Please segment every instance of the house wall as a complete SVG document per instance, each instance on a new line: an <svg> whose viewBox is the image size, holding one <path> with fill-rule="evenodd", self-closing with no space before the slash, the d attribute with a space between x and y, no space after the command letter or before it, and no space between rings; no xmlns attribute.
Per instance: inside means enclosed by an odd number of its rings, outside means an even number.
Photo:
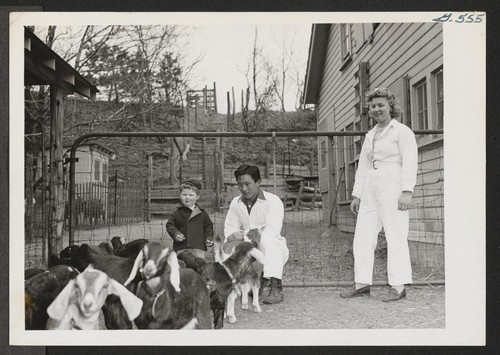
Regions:
<svg viewBox="0 0 500 355"><path fill-rule="evenodd" d="M91 146L82 146L77 148L76 157L78 161L75 166L75 184L93 182L106 182L106 177L103 173L103 164L109 165L109 156L101 151L91 148ZM95 170L95 162L97 159L100 163L100 170L99 175L100 176L96 177Z"/></svg>
<svg viewBox="0 0 500 355"><path fill-rule="evenodd" d="M360 100L355 88L359 80L355 77L361 62L368 62L368 90L380 86L388 87L399 98L403 111L402 121L415 129L415 115L409 115L411 107L406 100L408 89L424 78L428 79L428 85L433 85L431 74L443 65L443 36L441 24L423 23L394 23L381 24L372 32L372 24L350 24L352 61L342 67L340 36L340 24L331 24L318 102L316 104L319 131L339 131L357 120L355 106ZM410 212L410 240L440 242L444 231L443 218L443 143L442 136L417 136L419 147L419 172L413 202L415 207ZM328 165L328 159L320 159L319 173L320 179L320 187L325 203L331 203L332 199L327 197L338 187L332 185L331 173L338 175L338 169L334 158L332 167ZM355 220L353 215L349 210L349 200L339 202L335 217L340 230L354 232ZM318 143L319 153L324 155L328 148L326 138L321 138ZM330 208L325 208L325 213L330 213ZM337 175L333 181L338 181Z"/></svg>

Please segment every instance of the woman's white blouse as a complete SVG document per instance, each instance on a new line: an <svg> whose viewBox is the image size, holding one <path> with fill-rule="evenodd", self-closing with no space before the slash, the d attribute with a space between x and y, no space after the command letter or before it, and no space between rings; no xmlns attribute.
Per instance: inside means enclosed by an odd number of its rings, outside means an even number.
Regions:
<svg viewBox="0 0 500 355"><path fill-rule="evenodd" d="M413 192L416 182L418 159L418 149L414 133L410 128L393 118L373 144L378 124L366 134L360 155L358 166L355 177L355 181L352 194L355 197L361 198L364 190L366 175L369 170L373 168L373 161L383 164L388 164L401 165L402 173L401 191L409 191Z"/></svg>

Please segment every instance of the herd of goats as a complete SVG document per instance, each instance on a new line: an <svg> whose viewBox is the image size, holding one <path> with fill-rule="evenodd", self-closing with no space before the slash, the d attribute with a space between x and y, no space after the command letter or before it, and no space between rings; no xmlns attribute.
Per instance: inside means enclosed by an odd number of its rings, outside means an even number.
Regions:
<svg viewBox="0 0 500 355"><path fill-rule="evenodd" d="M146 329L219 329L223 327L225 316L231 324L237 321L234 312L235 298L242 296L241 307L248 310L248 297L251 289L253 311L261 312L258 300L262 268L265 261L264 256L259 250L260 234L258 230L249 230L243 241L223 241L216 236L214 247L215 262L205 261L186 250L178 254L161 243L138 239L125 243L124 239L118 236L98 245L82 244L68 246L57 255L51 255L48 269L25 269L25 330L60 329L100 329L100 314L104 315L104 325L108 329Z"/></svg>

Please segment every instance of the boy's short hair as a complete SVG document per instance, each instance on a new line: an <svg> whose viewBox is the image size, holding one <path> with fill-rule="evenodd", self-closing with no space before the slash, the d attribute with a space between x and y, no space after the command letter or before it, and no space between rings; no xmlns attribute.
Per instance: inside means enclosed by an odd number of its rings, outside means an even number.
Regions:
<svg viewBox="0 0 500 355"><path fill-rule="evenodd" d="M237 182L240 176L247 174L250 175L254 182L261 180L261 178L260 171L258 167L254 165L243 164L238 167L236 171L234 171L234 175L236 179Z"/></svg>
<svg viewBox="0 0 500 355"><path fill-rule="evenodd" d="M187 180L182 182L179 188L179 192L181 192L185 189L192 190L197 194L199 195L201 190L201 185L198 181L194 180Z"/></svg>

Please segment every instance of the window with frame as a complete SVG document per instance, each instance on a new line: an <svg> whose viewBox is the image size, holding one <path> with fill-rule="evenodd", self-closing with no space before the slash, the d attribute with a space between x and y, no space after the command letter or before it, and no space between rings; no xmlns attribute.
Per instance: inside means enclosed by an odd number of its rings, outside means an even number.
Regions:
<svg viewBox="0 0 500 355"><path fill-rule="evenodd" d="M411 111L408 115L411 120L411 128L415 130L425 130L442 129L444 118L444 98L443 75L443 68L442 64L436 68L429 68L429 70L421 75L410 79L410 103ZM426 141L429 137L420 136L418 140Z"/></svg>
<svg viewBox="0 0 500 355"><path fill-rule="evenodd" d="M428 129L428 114L427 105L428 107L427 100L427 84L426 80L425 80L415 85L414 90L414 94L416 117L416 129L420 129L423 130Z"/></svg>
<svg viewBox="0 0 500 355"><path fill-rule="evenodd" d="M444 99L443 76L443 69L441 68L434 72L433 74L435 86L434 89L434 94L433 94L435 102L436 114L436 129L443 129L444 111Z"/></svg>
<svg viewBox="0 0 500 355"><path fill-rule="evenodd" d="M101 164L100 160L96 159L94 161L94 181L100 181L101 177Z"/></svg>
<svg viewBox="0 0 500 355"><path fill-rule="evenodd" d="M340 24L340 33L341 55L341 62L346 63L351 57L352 44L351 41L350 24Z"/></svg>
<svg viewBox="0 0 500 355"><path fill-rule="evenodd" d="M104 163L102 165L102 180L103 182L107 182L108 180L107 176L108 174L108 164Z"/></svg>

